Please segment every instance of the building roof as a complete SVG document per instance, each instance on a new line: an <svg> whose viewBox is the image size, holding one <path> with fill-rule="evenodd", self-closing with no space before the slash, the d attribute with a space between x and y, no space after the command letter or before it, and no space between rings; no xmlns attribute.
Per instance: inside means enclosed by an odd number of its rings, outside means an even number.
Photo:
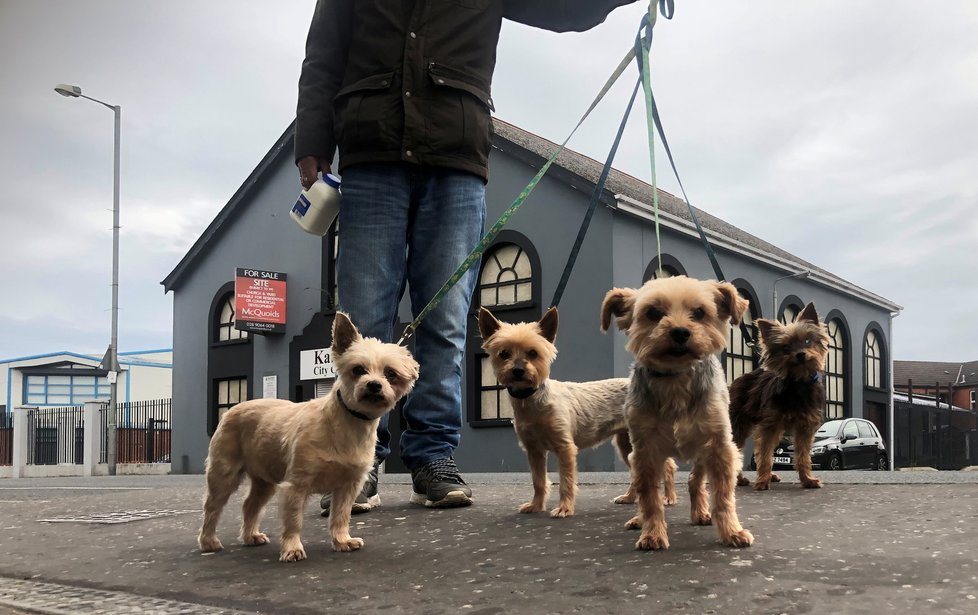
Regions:
<svg viewBox="0 0 978 615"><path fill-rule="evenodd" d="M0 365L42 359L66 357L96 362L96 364L101 362L102 356L94 355L90 355L68 351L54 352L10 358L6 359L0 359ZM154 354L164 352L171 352L171 349L155 349L157 350L141 351L119 352L118 361L120 365L149 367L172 368L172 362L146 361L147 360L129 358L125 355L138 355Z"/></svg>
<svg viewBox="0 0 978 615"><path fill-rule="evenodd" d="M970 409L957 406L950 406L945 402L939 402L933 397L914 394L912 406L921 406L937 408L949 409L953 411L973 413ZM906 393L894 392L893 397L894 401L910 404L909 397Z"/></svg>
<svg viewBox="0 0 978 615"><path fill-rule="evenodd" d="M809 271L813 280L892 311L902 310L901 306L841 278L780 248L758 238L700 209L693 207L696 216L714 248L723 248L736 252L746 253L753 257L768 261L789 273ZM604 189L612 195L618 208L645 218L651 218L652 206L652 185L615 169L611 169ZM496 134L511 143L531 152L543 159L548 159L557 148L558 144L494 117L494 127ZM657 188L661 223L697 236L687 202L666 191ZM603 163L566 148L553 163L584 180L592 187L596 184L603 169Z"/></svg>
<svg viewBox="0 0 978 615"><path fill-rule="evenodd" d="M973 386L978 385L978 361L964 362L905 361L894 360L893 364L894 378L894 384L898 386L906 384L911 379L916 386L927 386L939 383L943 385L951 384L959 386Z"/></svg>
<svg viewBox="0 0 978 615"><path fill-rule="evenodd" d="M714 249L743 253L790 273L809 271L810 280L891 311L903 310L901 306L839 277L699 209L694 210ZM280 156L291 153L294 134L294 121L277 141L169 275L161 282L165 293L176 289L194 261L208 250L212 239L233 216L234 211L244 202L252 187L269 171ZM604 200L621 211L650 220L652 209L652 185L613 168L606 183ZM557 144L497 118L492 118L496 138L494 148L512 154L529 154L538 167L555 152ZM575 177L594 189L604 164L572 150L564 149L553 165L564 180L573 183ZM686 234L697 234L686 204L682 199L658 188L660 223Z"/></svg>

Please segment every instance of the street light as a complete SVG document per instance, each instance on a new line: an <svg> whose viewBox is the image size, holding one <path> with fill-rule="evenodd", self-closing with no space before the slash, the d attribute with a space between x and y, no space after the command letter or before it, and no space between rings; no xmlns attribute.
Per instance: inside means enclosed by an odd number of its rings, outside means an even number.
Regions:
<svg viewBox="0 0 978 615"><path fill-rule="evenodd" d="M117 343L118 321L119 242L120 216L119 202L120 190L120 146L121 106L111 105L100 100L84 95L80 87L66 84L59 84L53 89L64 97L80 97L93 101L113 110L114 114L114 171L113 206L112 286L111 337L106 359L110 388L109 415L107 419L108 441L107 462L110 475L116 475L116 453L117 449L116 434L117 380L119 371Z"/></svg>
<svg viewBox="0 0 978 615"><path fill-rule="evenodd" d="M776 320L779 318L778 309L778 304L777 285L779 281L797 277L803 277L807 278L811 272L807 270L803 270L803 271L778 278L773 282L773 307L772 318Z"/></svg>

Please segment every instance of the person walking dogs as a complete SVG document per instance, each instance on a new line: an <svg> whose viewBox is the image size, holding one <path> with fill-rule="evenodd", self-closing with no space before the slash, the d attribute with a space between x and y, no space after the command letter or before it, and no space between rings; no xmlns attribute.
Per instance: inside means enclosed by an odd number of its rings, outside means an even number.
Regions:
<svg viewBox="0 0 978 615"><path fill-rule="evenodd" d="M320 172L327 173L337 148L342 182L337 269L339 303L363 334L392 342L398 306L406 286L409 290L415 317L480 240L485 220L485 187L491 143L491 83L502 19L555 31L583 31L600 24L613 9L636 0L318 0L309 30L299 83L294 152L302 186L308 189ZM420 325L415 334L414 354L421 367L420 378L402 410L408 426L401 436L401 457L413 476L413 501L433 508L471 505L473 493L463 480L452 456L459 443L462 418L461 369L469 306L478 271L474 266ZM391 451L387 415L378 429L374 466L353 510L362 513L378 504L377 467ZM326 516L331 505L328 494L321 503Z"/></svg>

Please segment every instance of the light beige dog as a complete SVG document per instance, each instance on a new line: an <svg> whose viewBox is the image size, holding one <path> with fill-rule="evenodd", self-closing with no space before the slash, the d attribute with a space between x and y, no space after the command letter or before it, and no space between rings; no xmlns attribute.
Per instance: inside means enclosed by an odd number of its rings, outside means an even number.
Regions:
<svg viewBox="0 0 978 615"><path fill-rule="evenodd" d="M663 461L672 455L693 461L688 487L691 500L691 522L695 525L716 525L722 544L743 548L753 543L753 535L740 525L735 506L736 475L741 465L741 456L733 442L728 411L728 391L717 354L724 349L731 322L739 323L748 305L731 284L677 277L650 280L639 289L617 288L608 292L602 306L602 330L607 330L613 317L628 337L626 348L635 358L626 405L626 419L633 448L632 470L639 503L639 514L625 523L628 528L642 528L636 549L653 550L669 548L662 498L657 487L663 480ZM708 477L712 493L712 507L703 482Z"/></svg>
<svg viewBox="0 0 978 615"><path fill-rule="evenodd" d="M259 526L264 507L279 486L282 490L280 506L283 526L279 561L290 562L307 558L300 538L305 502L312 493L333 492L333 510L329 524L334 551L353 551L363 546L363 540L349 535L350 509L373 462L378 420L415 386L420 367L405 348L362 336L346 315L338 311L334 320L332 350L338 378L329 396L300 403L274 399L257 399L236 405L223 416L210 442L206 468L207 492L198 543L204 553L223 549L215 531L219 517L230 496L246 474L252 485L243 505L241 539L245 545L261 545L270 542Z"/></svg>
<svg viewBox="0 0 978 615"><path fill-rule="evenodd" d="M559 381L549 378L550 366L558 353L554 344L558 327L558 312L554 306L537 322L512 324L500 322L485 307L480 310L478 325L497 380L510 392L514 416L514 428L521 445L527 453L534 490L533 498L518 509L522 514L545 510L549 487L547 472L548 451L556 452L559 464L560 481L558 506L551 511L551 517L561 518L574 515L577 489L576 462L579 449L594 447L610 439L627 465L631 447L625 422L624 405L628 384L627 377L580 383ZM675 462L670 458L665 461L665 498L668 505L676 502L674 481ZM635 494L631 484L628 492L614 499L616 503L634 503Z"/></svg>

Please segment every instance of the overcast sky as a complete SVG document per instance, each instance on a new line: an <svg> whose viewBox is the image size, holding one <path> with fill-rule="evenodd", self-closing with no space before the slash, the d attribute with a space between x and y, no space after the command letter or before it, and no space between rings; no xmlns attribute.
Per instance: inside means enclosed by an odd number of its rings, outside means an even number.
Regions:
<svg viewBox="0 0 978 615"><path fill-rule="evenodd" d="M696 206L906 308L895 321L894 358L959 361L978 359L978 41L978 3L962 0L933 4L903 0L871 3L677 0L675 19L658 21L653 52L653 85L689 196ZM86 94L122 107L122 212L119 350L171 347L172 299L159 285L295 116L296 85L314 0L244 1L0 0L0 311L0 358L65 350L101 354L107 345L110 327L112 112L89 101L59 97L52 89L58 83L78 84ZM561 142L628 46L644 9L642 2L617 10L604 24L585 34L553 34L510 23L504 24L492 93L499 117L550 139ZM575 149L603 161L630 88L623 82L570 144ZM650 177L644 127L640 117L632 122L615 166L647 181ZM660 155L660 185L677 192Z"/></svg>

